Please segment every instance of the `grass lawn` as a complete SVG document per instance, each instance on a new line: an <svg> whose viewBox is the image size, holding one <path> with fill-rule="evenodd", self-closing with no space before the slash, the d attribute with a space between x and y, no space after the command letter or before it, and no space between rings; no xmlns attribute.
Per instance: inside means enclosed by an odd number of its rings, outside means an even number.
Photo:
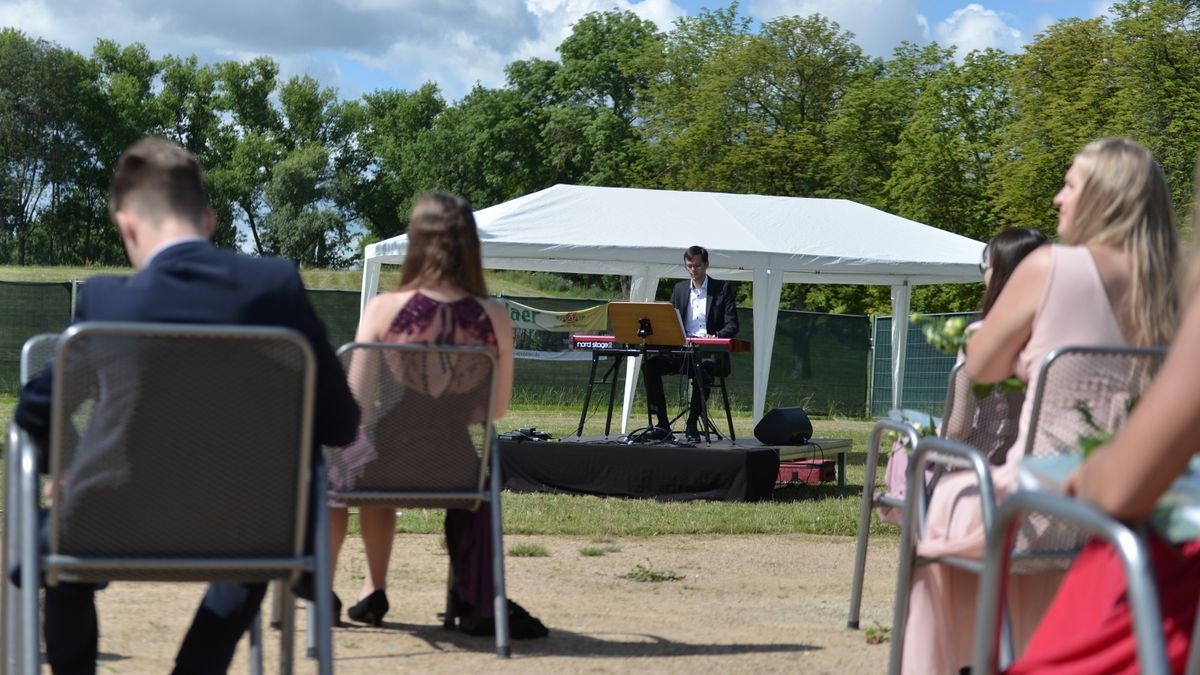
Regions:
<svg viewBox="0 0 1200 675"><path fill-rule="evenodd" d="M648 500L565 495L505 493L503 503L506 533L520 534L565 535L596 537L641 536L663 534L709 534L802 533L855 535L864 469L865 450L872 422L863 420L835 419L813 419L815 436L852 439L856 451L847 455L847 489L841 494L834 483L778 489L771 500L753 503L733 503L709 501L663 502ZM572 435L579 419L575 410L526 409L514 409L496 426L499 431L531 426L558 436ZM443 512L436 510L404 510L397 523L398 532L441 533ZM0 419L9 420L16 400L14 395L0 395ZM751 419L738 416L734 426L740 436L751 437ZM897 536L897 528L873 522L872 534Z"/></svg>

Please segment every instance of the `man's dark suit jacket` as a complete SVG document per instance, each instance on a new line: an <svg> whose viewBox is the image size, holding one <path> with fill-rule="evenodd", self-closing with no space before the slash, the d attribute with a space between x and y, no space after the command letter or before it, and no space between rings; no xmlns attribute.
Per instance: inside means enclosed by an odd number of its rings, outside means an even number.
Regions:
<svg viewBox="0 0 1200 675"><path fill-rule="evenodd" d="M735 288L730 282L718 280L708 276L708 297L706 315L706 330L710 337L735 338L739 329L736 307ZM690 289L692 282L690 278L678 282L673 289L672 303L679 312L686 329L687 314L690 302Z"/></svg>
<svg viewBox="0 0 1200 675"><path fill-rule="evenodd" d="M355 439L360 413L346 382L344 371L328 342L325 329L309 303L295 266L288 261L270 258L254 258L218 248L205 241L189 241L164 248L140 272L128 277L98 276L86 281L77 299L73 322L94 321L151 322L285 327L295 329L307 338L316 357L317 369L314 439L318 444L343 445ZM31 435L44 441L48 437L52 379L49 367L22 389L14 419Z"/></svg>

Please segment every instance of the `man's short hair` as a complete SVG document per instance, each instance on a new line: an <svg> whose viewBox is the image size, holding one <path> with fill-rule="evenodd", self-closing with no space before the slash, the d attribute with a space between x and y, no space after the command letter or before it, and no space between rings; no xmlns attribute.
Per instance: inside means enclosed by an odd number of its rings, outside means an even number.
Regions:
<svg viewBox="0 0 1200 675"><path fill-rule="evenodd" d="M709 261L709 257L707 249L701 246L695 245L685 250L684 255L685 261L697 258L697 257L701 259L703 263L707 265Z"/></svg>
<svg viewBox="0 0 1200 675"><path fill-rule="evenodd" d="M200 226L208 206L203 183L204 178L203 169L198 161L189 151L174 142L152 137L139 140L129 147L120 157L115 175L110 186L108 205L110 218L114 218L118 210L131 210L155 225L168 217L175 217Z"/></svg>

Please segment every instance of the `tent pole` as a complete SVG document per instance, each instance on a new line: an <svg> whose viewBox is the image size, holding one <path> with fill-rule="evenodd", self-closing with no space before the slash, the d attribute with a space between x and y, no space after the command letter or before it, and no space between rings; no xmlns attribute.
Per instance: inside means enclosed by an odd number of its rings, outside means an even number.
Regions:
<svg viewBox="0 0 1200 675"><path fill-rule="evenodd" d="M653 301L657 289L658 275L651 272L650 267L646 266L637 274L631 275L631 283L629 299L632 302L646 302ZM635 357L627 369L625 375L624 394L621 418L621 434L628 433L628 424L635 387L639 377L642 357Z"/></svg>
<svg viewBox="0 0 1200 675"><path fill-rule="evenodd" d="M772 271L769 257L766 264L755 268L754 272L752 293L753 301L753 400L753 419L756 424L762 417L765 411L765 402L777 323L783 279L782 273Z"/></svg>
<svg viewBox="0 0 1200 675"><path fill-rule="evenodd" d="M911 298L911 288L907 279L901 284L891 286L892 318L891 334L892 382L892 392L891 401L893 409L898 409L902 407L902 399Z"/></svg>
<svg viewBox="0 0 1200 675"><path fill-rule="evenodd" d="M371 298L375 296L378 290L381 264L378 260L373 260L368 256L364 260L361 297L360 302L360 320L365 311L366 307Z"/></svg>

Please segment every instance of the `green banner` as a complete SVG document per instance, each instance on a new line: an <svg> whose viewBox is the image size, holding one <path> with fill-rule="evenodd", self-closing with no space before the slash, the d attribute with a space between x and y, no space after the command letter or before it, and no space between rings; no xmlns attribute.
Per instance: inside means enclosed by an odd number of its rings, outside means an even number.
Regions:
<svg viewBox="0 0 1200 675"><path fill-rule="evenodd" d="M552 311L533 308L501 297L509 312L511 320L515 328L559 332L601 332L607 330L607 304L571 311Z"/></svg>

